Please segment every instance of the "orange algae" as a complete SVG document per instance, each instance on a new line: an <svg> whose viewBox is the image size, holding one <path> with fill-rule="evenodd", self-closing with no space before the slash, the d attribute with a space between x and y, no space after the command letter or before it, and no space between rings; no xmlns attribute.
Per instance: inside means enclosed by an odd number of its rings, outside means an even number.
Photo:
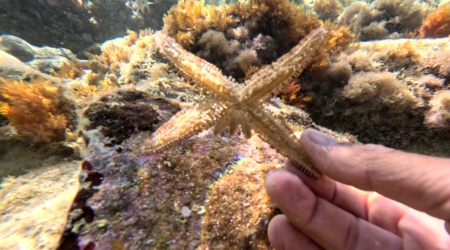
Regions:
<svg viewBox="0 0 450 250"><path fill-rule="evenodd" d="M177 6L171 9L168 14L164 19L164 31L176 39L179 44L188 49L195 44L200 36L205 32L210 29L223 32L230 28L234 28L251 20L257 28L259 25L260 33L268 33L274 26L281 27L280 34L286 44L294 45L313 29L319 26L319 22L315 16L304 12L301 7L292 2L281 0L251 0L247 3L239 2L229 6L224 5L218 6L206 6L203 1L186 0L188 1L180 1Z"/></svg>
<svg viewBox="0 0 450 250"><path fill-rule="evenodd" d="M325 44L325 50L327 51L331 54L336 55L340 53L346 49L354 40L354 36L350 31L350 30L349 26L339 26L335 28L333 27L334 25L330 22L326 22L325 21L324 26L330 32L328 32Z"/></svg>
<svg viewBox="0 0 450 250"><path fill-rule="evenodd" d="M79 62L77 61L62 61L61 66L58 70L52 69L51 74L53 76L57 77L74 79L84 74L83 70Z"/></svg>
<svg viewBox="0 0 450 250"><path fill-rule="evenodd" d="M436 11L428 15L426 19L423 23L419 30L419 38L436 38L445 37L450 35L450 4L438 8Z"/></svg>
<svg viewBox="0 0 450 250"><path fill-rule="evenodd" d="M22 81L14 81L3 79L0 82L0 113L8 118L12 126L16 129L18 134L23 137L31 138L35 141L50 141L62 138L64 134L67 123L67 119L61 110L62 93L60 88L49 81L45 81L41 79L37 79L29 83Z"/></svg>
<svg viewBox="0 0 450 250"><path fill-rule="evenodd" d="M285 103L289 103L297 98L297 95L301 88L299 84L294 80L283 88L281 92L282 98L282 99Z"/></svg>
<svg viewBox="0 0 450 250"><path fill-rule="evenodd" d="M112 65L114 63L127 62L130 60L131 52L128 46L121 46L116 44L112 42L106 42L102 47L102 58L104 62L108 65Z"/></svg>
<svg viewBox="0 0 450 250"><path fill-rule="evenodd" d="M164 19L164 31L168 33L170 36L174 37L179 44L185 48L190 47L195 41L197 36L205 32L209 29L213 29L223 31L231 24L236 22L226 11L227 7L223 5L219 7L213 6L206 6L203 1L188 0L184 1L179 1L179 3L169 11L167 15Z"/></svg>

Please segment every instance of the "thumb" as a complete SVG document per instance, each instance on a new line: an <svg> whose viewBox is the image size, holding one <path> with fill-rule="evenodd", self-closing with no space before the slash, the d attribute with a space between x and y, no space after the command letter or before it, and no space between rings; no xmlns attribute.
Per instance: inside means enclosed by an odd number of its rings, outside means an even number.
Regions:
<svg viewBox="0 0 450 250"><path fill-rule="evenodd" d="M335 139L316 130L306 129L302 134L300 141L305 151L319 170L324 174L335 180L364 190L373 191L439 218L450 221L450 159L440 158L408 153L378 145L371 144L363 145L352 145L339 143Z"/></svg>

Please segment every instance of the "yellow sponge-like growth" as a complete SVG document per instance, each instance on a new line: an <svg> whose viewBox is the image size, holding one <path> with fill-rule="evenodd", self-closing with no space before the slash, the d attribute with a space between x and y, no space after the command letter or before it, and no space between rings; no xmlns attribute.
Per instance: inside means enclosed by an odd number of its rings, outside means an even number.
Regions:
<svg viewBox="0 0 450 250"><path fill-rule="evenodd" d="M62 97L61 89L54 85L49 81L45 81L41 79L35 80L31 83L0 79L0 113L8 118L12 126L16 129L18 134L23 137L31 138L35 141L49 141L62 138L67 124L67 120L60 109Z"/></svg>
<svg viewBox="0 0 450 250"><path fill-rule="evenodd" d="M443 128L450 129L450 90L442 90L437 92L435 96L429 101L430 109L427 113L425 123L428 127Z"/></svg>

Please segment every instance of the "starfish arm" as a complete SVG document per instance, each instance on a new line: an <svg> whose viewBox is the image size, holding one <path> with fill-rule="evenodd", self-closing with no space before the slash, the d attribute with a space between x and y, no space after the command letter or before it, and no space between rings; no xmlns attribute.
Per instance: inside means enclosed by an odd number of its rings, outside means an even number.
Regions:
<svg viewBox="0 0 450 250"><path fill-rule="evenodd" d="M247 116L242 110L238 109L233 112L233 115L231 119L229 127L229 131L230 135L235 135L239 126L239 124L244 135L247 139L251 137L251 129L249 125L249 123L247 119Z"/></svg>
<svg viewBox="0 0 450 250"><path fill-rule="evenodd" d="M211 104L191 108L181 111L176 114L153 133L149 140L144 143L141 148L141 152L148 154L160 152L172 147L180 142L189 138L201 132L202 131L211 127L226 113L228 108L224 105Z"/></svg>
<svg viewBox="0 0 450 250"><path fill-rule="evenodd" d="M248 140L251 136L251 128L248 122L242 122L241 124L241 128L244 135Z"/></svg>
<svg viewBox="0 0 450 250"><path fill-rule="evenodd" d="M157 32L155 35L155 42L161 54L172 64L173 68L179 71L181 75L205 88L217 96L226 100L231 101L236 99L235 89L240 87L231 78L225 77L217 67L210 63L192 54L184 49L178 44L177 44L173 38L162 32Z"/></svg>
<svg viewBox="0 0 450 250"><path fill-rule="evenodd" d="M233 114L233 109L229 108L224 114L217 122L214 128L213 132L216 136L224 132L227 127L229 124Z"/></svg>
<svg viewBox="0 0 450 250"><path fill-rule="evenodd" d="M241 103L246 104L250 104L265 100L278 94L285 85L299 76L302 72L311 62L316 54L326 35L326 30L320 27L312 31L293 48L287 53L271 64L262 68L246 81L246 85L242 92L241 99Z"/></svg>
<svg viewBox="0 0 450 250"><path fill-rule="evenodd" d="M280 153L298 165L301 169L304 172L312 177L318 178L321 174L313 165L310 159L306 155L299 141L295 137L288 127L279 122L261 106L254 105L246 108L248 119L253 130L259 134L263 139Z"/></svg>

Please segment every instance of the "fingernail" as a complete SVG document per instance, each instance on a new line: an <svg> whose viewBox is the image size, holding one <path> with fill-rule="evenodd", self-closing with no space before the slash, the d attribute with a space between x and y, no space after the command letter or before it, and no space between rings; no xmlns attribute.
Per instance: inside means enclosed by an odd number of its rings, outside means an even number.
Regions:
<svg viewBox="0 0 450 250"><path fill-rule="evenodd" d="M332 137L316 130L311 130L308 136L309 138L312 142L321 146L331 146L339 144L339 142Z"/></svg>

